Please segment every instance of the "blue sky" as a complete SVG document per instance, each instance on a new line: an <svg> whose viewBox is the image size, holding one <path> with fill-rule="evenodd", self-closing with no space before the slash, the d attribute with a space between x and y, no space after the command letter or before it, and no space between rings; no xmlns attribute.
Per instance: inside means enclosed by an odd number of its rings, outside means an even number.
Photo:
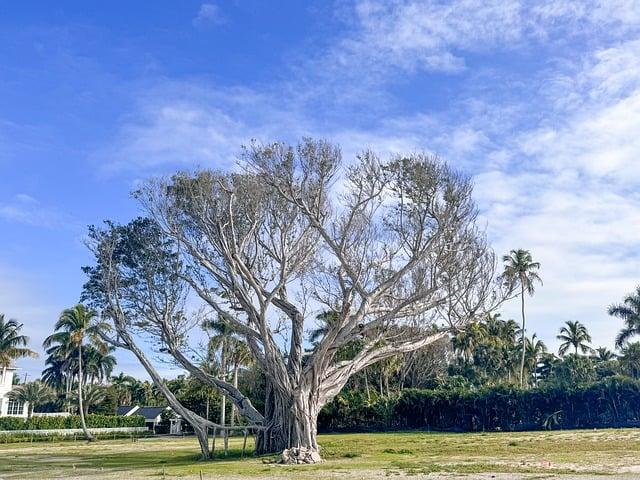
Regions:
<svg viewBox="0 0 640 480"><path fill-rule="evenodd" d="M620 324L606 316L606 307L640 284L640 0L447 1L237 1L79 2L0 2L0 311L23 322L35 346L48 334L59 312L77 301L84 278L79 268L91 260L82 241L88 225L109 218L126 221L139 211L128 193L142 178L203 165L232 169L239 147L252 139L294 141L305 135L324 137L341 144L345 157L370 147L384 155L419 150L435 153L475 177L477 199L493 248L501 254L512 248L527 247L541 263L545 284L529 303L531 327L554 349L556 332L564 320L581 320L591 329L598 345L610 345ZM37 376L43 359L20 362L25 371ZM134 373L141 371L124 355L120 366ZM505 315L517 318L516 304L504 307Z"/></svg>

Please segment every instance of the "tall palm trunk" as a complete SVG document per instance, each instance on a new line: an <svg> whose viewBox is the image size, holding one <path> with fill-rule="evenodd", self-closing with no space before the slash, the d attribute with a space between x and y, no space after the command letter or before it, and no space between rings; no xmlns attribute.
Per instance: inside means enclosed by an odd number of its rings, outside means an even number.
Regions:
<svg viewBox="0 0 640 480"><path fill-rule="evenodd" d="M521 356L520 377L520 387L522 388L524 385L524 378L525 356L525 338L526 340L525 324L526 320L525 315L524 285L522 277L520 281L521 285L521 303L522 325L522 352Z"/></svg>
<svg viewBox="0 0 640 480"><path fill-rule="evenodd" d="M72 413L71 402L70 400L71 396L72 384L71 386L72 381L72 377L68 372L65 376L65 398L64 402L65 404L65 408L68 413Z"/></svg>
<svg viewBox="0 0 640 480"><path fill-rule="evenodd" d="M95 440L95 438L88 429L86 424L84 407L83 403L82 380L83 382L82 359L82 345L81 341L78 345L78 393L79 413L81 421L82 428L86 438L90 442Z"/></svg>

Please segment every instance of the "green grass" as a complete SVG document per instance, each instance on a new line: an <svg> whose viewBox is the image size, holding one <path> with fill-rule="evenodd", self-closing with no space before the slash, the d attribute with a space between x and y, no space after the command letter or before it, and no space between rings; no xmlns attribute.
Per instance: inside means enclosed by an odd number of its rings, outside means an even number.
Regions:
<svg viewBox="0 0 640 480"><path fill-rule="evenodd" d="M478 433L458 434L415 432L324 435L320 438L324 463L310 466L282 466L271 463L274 457L249 457L241 460L241 439L232 438L229 456L225 458L217 451L215 460L204 462L198 459L199 450L195 438L149 438L133 443L129 440L104 440L91 444L80 442L65 442L0 444L0 478L100 478L126 479L143 478L199 478L201 471L204 478L222 478L273 477L307 479L336 478L340 477L367 478L390 476L409 476L434 472L450 472L469 474L484 472L507 473L577 473L604 474L629 471L640 462L640 430L632 429L613 430L507 433Z"/></svg>

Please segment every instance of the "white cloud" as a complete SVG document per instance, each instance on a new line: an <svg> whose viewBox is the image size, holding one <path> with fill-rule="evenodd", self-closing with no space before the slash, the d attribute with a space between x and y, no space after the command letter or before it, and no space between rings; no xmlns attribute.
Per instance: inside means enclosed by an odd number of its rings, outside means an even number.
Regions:
<svg viewBox="0 0 640 480"><path fill-rule="evenodd" d="M543 93L532 110L541 123L528 130L519 130L514 139L507 136L497 140L498 151L506 151L509 161L500 169L488 171L476 176L477 192L496 250L501 253L512 248L528 248L541 263L545 284L529 302L533 329L538 330L552 347L556 344L555 335L560 323L570 319L577 319L587 324L598 344L612 345L614 336L621 325L606 314L606 307L634 289L640 281L640 255L636 252L640 241L640 230L632 226L640 224L640 144L637 134L640 129L640 72L636 40L596 49L566 71L561 68L538 77L529 89ZM510 305L505 311L517 318L517 305Z"/></svg>
<svg viewBox="0 0 640 480"><path fill-rule="evenodd" d="M92 158L103 174L114 174L124 172L144 173L148 174L195 166L221 168L231 168L235 163L241 147L253 141L296 140L302 136L314 133L309 120L296 110L293 102L282 105L268 94L254 91L246 88L220 88L198 81L188 82L161 82L154 88L140 96L136 110L123 120L116 138L106 147Z"/></svg>
<svg viewBox="0 0 640 480"><path fill-rule="evenodd" d="M573 37L589 41L594 34L615 38L632 31L637 31L640 23L640 2L632 0L583 1L555 0L532 2L521 0L457 0L449 2L398 0L393 1L361 0L356 2L351 14L342 16L351 28L349 34L330 51L327 63L333 63L337 69L365 69L370 73L385 73L392 67L405 71L425 70L449 72L460 71L466 67L465 54L498 50L508 51L518 48L527 48L531 42L557 42L564 44Z"/></svg>
<svg viewBox="0 0 640 480"><path fill-rule="evenodd" d="M194 18L193 23L196 26L203 26L209 24L219 24L224 22L224 18L219 8L216 4L212 3L203 3L200 7L197 16Z"/></svg>
<svg viewBox="0 0 640 480"><path fill-rule="evenodd" d="M589 2L549 1L543 2L462 0L451 2L357 2L349 33L308 63L285 85L275 85L272 90L223 89L201 82L166 83L141 98L135 113L125 119L113 146L99 156L108 170L146 172L192 165L231 167L240 146L252 139L294 141L305 135L327 138L340 144L347 159L366 147L385 155L421 150L440 154L444 159L475 176L477 199L497 253L502 254L513 248L528 248L541 263L545 284L529 303L531 327L553 347L556 333L563 321L578 318L591 328L598 343L612 345L618 324L605 313L606 307L639 284L640 257L636 252L640 237L640 175L640 42L624 36L640 31L640 4L636 1ZM388 114L382 98L393 93L370 88L371 83L400 71L409 74L418 70L454 71L465 67L466 54L503 52L552 45L554 56L541 70L517 77L516 86L499 77L472 75L441 112L415 109L409 114ZM327 105L364 98L367 109L339 107L339 115L325 115ZM518 318L516 304L505 307L506 314ZM571 42L577 38L583 42L578 50ZM344 81L358 75L358 82Z"/></svg>

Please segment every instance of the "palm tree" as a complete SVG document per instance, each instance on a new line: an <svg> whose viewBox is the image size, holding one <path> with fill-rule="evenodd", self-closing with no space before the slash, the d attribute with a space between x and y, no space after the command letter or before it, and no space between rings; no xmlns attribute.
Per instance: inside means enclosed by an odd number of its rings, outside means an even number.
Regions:
<svg viewBox="0 0 640 480"><path fill-rule="evenodd" d="M485 324L478 322L468 324L464 329L457 332L455 336L452 339L452 346L456 352L460 353L463 359L467 361L471 360L472 356L478 345L484 340L487 335Z"/></svg>
<svg viewBox="0 0 640 480"><path fill-rule="evenodd" d="M593 355L590 357L597 362L604 362L612 360L616 358L615 353L605 347L599 347L595 349Z"/></svg>
<svg viewBox="0 0 640 480"><path fill-rule="evenodd" d="M483 340L486 350L486 355L483 361L485 372L495 380L499 381L503 378L510 382L513 367L517 362L517 357L519 353L516 348L515 354L516 360L513 362L517 334L519 331L518 324L513 320L502 320L499 314L488 314L485 319L484 324L484 329L485 337Z"/></svg>
<svg viewBox="0 0 640 480"><path fill-rule="evenodd" d="M12 400L28 404L28 418L31 418L35 407L39 406L54 399L53 393L49 387L38 380L15 387L9 394L9 396Z"/></svg>
<svg viewBox="0 0 640 480"><path fill-rule="evenodd" d="M43 346L48 347L58 345L67 350L70 345L77 351L77 389L78 407L83 431L88 441L94 441L95 437L90 433L86 425L85 412L83 401L83 381L85 375L83 371L83 345L88 341L92 342L98 350L107 353L108 349L106 344L101 339L98 333L108 329L108 325L98 320L95 311L86 308L82 303L63 311L54 327L56 332L45 339Z"/></svg>
<svg viewBox="0 0 640 480"><path fill-rule="evenodd" d="M209 355L208 356L212 363L217 363L214 374L226 382L228 375L230 349L230 345L233 336L233 332L224 321L218 318L205 320L202 324L202 328L211 333L208 346ZM226 395L222 395L220 407L220 425L226 425Z"/></svg>
<svg viewBox="0 0 640 480"><path fill-rule="evenodd" d="M621 350L621 354L619 359L620 365L625 373L626 373L633 378L640 378L640 342L636 342L625 345Z"/></svg>
<svg viewBox="0 0 640 480"><path fill-rule="evenodd" d="M83 361L85 378L89 383L102 382L110 377L116 362L115 356L111 355L115 350L115 347L103 345L99 348L90 344L85 347L83 354Z"/></svg>
<svg viewBox="0 0 640 480"><path fill-rule="evenodd" d="M638 286L635 291L625 297L622 304L612 305L608 308L609 315L622 319L625 324L624 328L620 331L616 338L615 344L617 348L621 348L632 336L640 334L640 286Z"/></svg>
<svg viewBox="0 0 640 480"><path fill-rule="evenodd" d="M89 384L83 390L83 399L84 415L87 415L90 407L100 405L106 398L104 387Z"/></svg>
<svg viewBox="0 0 640 480"><path fill-rule="evenodd" d="M118 405L131 405L133 396L133 390L137 383L137 381L134 377L126 375L122 372L117 376L110 377L111 385L116 395L116 401Z"/></svg>
<svg viewBox="0 0 640 480"><path fill-rule="evenodd" d="M71 401L73 384L78 373L77 368L77 348L68 332L57 332L45 340L45 345L50 345L46 350L47 357L45 363L46 366L42 373L42 380L49 386L63 393L64 402L66 411L71 412Z"/></svg>
<svg viewBox="0 0 640 480"><path fill-rule="evenodd" d="M567 321L565 326L560 329L560 333L556 338L562 342L559 348L559 353L561 356L565 354L571 346L573 347L577 356L579 348L583 354L584 354L592 350L587 344L592 341L592 339L585 325L578 321Z"/></svg>
<svg viewBox="0 0 640 480"><path fill-rule="evenodd" d="M520 385L522 388L524 379L526 326L525 307L525 292L532 296L535 291L535 283L538 282L542 285L542 281L537 272L540 267L540 262L534 262L529 251L521 249L516 250L512 250L509 255L503 256L504 267L503 278L510 288L520 287L522 324L521 341L521 348Z"/></svg>
<svg viewBox="0 0 640 480"><path fill-rule="evenodd" d="M529 374L529 378L532 374L534 376L534 380L537 386L538 375L536 371L539 359L542 354L546 353L547 349L546 346L542 340L538 339L536 334L533 334L531 338L526 338L526 364Z"/></svg>
<svg viewBox="0 0 640 480"><path fill-rule="evenodd" d="M250 350L246 343L242 340L234 337L232 337L229 350L229 361L232 367L232 385L236 388L238 388L238 377L240 368L251 366L253 358ZM230 425L235 426L235 420L238 416L236 404L232 402L231 410Z"/></svg>
<svg viewBox="0 0 640 480"><path fill-rule="evenodd" d="M20 334L23 325L12 319L6 321L4 314L0 314L0 369L8 368L12 365L13 361L19 358L32 357L37 357L37 353L26 347L29 340L27 336Z"/></svg>

